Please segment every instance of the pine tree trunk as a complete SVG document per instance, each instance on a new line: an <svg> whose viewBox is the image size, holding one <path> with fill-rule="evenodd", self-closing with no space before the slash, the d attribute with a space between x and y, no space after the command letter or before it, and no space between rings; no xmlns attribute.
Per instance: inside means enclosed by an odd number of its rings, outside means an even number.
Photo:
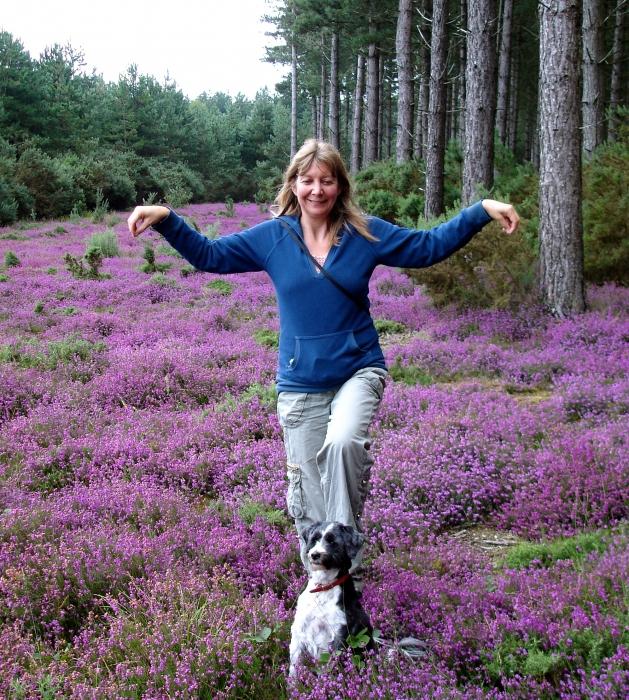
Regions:
<svg viewBox="0 0 629 700"><path fill-rule="evenodd" d="M431 218L440 215L443 211L446 110L447 35L447 0L433 0L430 85L428 124L428 134L426 150L425 218Z"/></svg>
<svg viewBox="0 0 629 700"><path fill-rule="evenodd" d="M396 52L398 79L398 98L397 109L398 113L396 137L396 159L399 164L410 160L412 153L413 91L412 72L411 39L413 0L399 0L399 11L396 35Z"/></svg>
<svg viewBox="0 0 629 700"><path fill-rule="evenodd" d="M466 104L466 76L467 54L467 40L461 40L459 46L459 62L460 66L458 92L459 127L458 132L458 138L462 145L465 143L465 126ZM461 29L462 33L467 33L467 0L460 0L460 15Z"/></svg>
<svg viewBox="0 0 629 700"><path fill-rule="evenodd" d="M326 95L327 74L326 65L326 61L323 38L322 37L321 42L320 90L319 110L318 121L318 130L317 137L320 141L325 139Z"/></svg>
<svg viewBox="0 0 629 700"><path fill-rule="evenodd" d="M543 299L552 314L561 318L582 312L585 307L583 273L583 238L581 208L581 149L579 75L580 50L579 41L579 0L546 0L539 5L540 23L540 229L540 280Z"/></svg>
<svg viewBox="0 0 629 700"><path fill-rule="evenodd" d="M431 0L422 0L422 11L420 15L419 29L421 46L421 68L419 80L417 106L415 118L415 125L413 145L413 156L417 159L425 158L425 144L427 136L427 120L429 96L430 52L430 26L424 18L430 15L432 11Z"/></svg>
<svg viewBox="0 0 629 700"><path fill-rule="evenodd" d="M290 150L291 160L297 150L297 53L295 44L293 40L291 47L291 118L290 141Z"/></svg>
<svg viewBox="0 0 629 700"><path fill-rule="evenodd" d="M329 134L328 138L331 144L340 149L339 118L339 96L338 73L338 49L339 39L338 32L334 31L332 35L331 42L330 80L329 103L329 117L328 128Z"/></svg>
<svg viewBox="0 0 629 700"><path fill-rule="evenodd" d="M583 149L585 158L589 158L596 147L602 143L604 130L604 104L602 62L603 58L603 0L583 0L583 15L582 19L583 41L583 86L582 90L583 128Z"/></svg>
<svg viewBox="0 0 629 700"><path fill-rule="evenodd" d="M381 52L379 54L379 63L378 78L379 94L378 101L379 109L377 123L377 160L381 160L383 157L383 148L385 137L384 119L385 113L385 97L384 74L384 58Z"/></svg>
<svg viewBox="0 0 629 700"><path fill-rule="evenodd" d="M511 52L511 64L509 74L509 96L507 110L506 142L510 150L515 154L517 141L519 95L518 88L519 64L517 58L517 43L515 42L515 50Z"/></svg>
<svg viewBox="0 0 629 700"><path fill-rule="evenodd" d="M363 108L365 77L365 56L359 53L357 58L356 83L354 102L353 122L352 131L352 142L350 170L352 174L357 173L360 168L361 162L361 144L363 113Z"/></svg>
<svg viewBox="0 0 629 700"><path fill-rule="evenodd" d="M622 7L623 3L619 0L618 1L615 12L615 22L612 51L612 66L610 88L610 98L609 103L610 113L608 125L608 138L613 141L617 138L620 121L617 110L623 101L622 96L622 80L623 36L625 12L625 7Z"/></svg>
<svg viewBox="0 0 629 700"><path fill-rule="evenodd" d="M494 37L496 18L496 7L495 0L478 0L468 3L467 59L466 72L466 109L462 199L464 204L469 204L478 197L478 186L489 190L493 182L494 131L496 92L495 84L496 62L496 54Z"/></svg>
<svg viewBox="0 0 629 700"><path fill-rule="evenodd" d="M319 113L317 96L313 95L311 99L311 108L312 130L312 134L313 138L318 138L319 130L318 117Z"/></svg>
<svg viewBox="0 0 629 700"><path fill-rule="evenodd" d="M503 143L507 143L507 137L508 107L510 78L511 56L513 0L503 0L502 23L500 38L500 42L498 76L498 87L496 117L496 122L499 140Z"/></svg>
<svg viewBox="0 0 629 700"><path fill-rule="evenodd" d="M363 162L364 167L377 160L378 148L378 126L379 104L379 52L375 43L371 43L368 48L367 69L367 99L365 131L365 152Z"/></svg>

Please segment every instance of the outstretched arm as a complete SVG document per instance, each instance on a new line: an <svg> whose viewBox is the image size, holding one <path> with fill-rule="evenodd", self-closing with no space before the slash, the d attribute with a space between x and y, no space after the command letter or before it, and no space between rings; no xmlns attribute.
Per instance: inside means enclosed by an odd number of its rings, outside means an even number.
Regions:
<svg viewBox="0 0 629 700"><path fill-rule="evenodd" d="M211 240L188 225L184 219L168 208L160 205L137 206L128 220L128 228L135 238L149 227L153 227L191 264L200 270L224 274L241 272L258 271L264 269L264 261L272 241L264 224L260 224L252 228Z"/></svg>

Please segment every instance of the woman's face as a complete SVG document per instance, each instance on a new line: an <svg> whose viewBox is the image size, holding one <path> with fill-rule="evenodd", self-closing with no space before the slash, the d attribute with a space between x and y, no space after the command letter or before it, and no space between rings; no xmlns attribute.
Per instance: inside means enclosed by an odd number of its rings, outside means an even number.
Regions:
<svg viewBox="0 0 629 700"><path fill-rule="evenodd" d="M338 182L325 165L313 163L306 173L298 175L292 187L292 191L296 196L301 208L302 216L314 220L327 220L339 194L339 187Z"/></svg>

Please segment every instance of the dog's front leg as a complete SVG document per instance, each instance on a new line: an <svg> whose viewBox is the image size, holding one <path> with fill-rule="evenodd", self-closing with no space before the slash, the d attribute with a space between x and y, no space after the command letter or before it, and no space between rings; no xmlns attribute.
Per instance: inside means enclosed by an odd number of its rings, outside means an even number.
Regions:
<svg viewBox="0 0 629 700"><path fill-rule="evenodd" d="M302 649L301 645L294 637L291 641L289 649L290 664L289 669L289 677L294 676L301 657Z"/></svg>

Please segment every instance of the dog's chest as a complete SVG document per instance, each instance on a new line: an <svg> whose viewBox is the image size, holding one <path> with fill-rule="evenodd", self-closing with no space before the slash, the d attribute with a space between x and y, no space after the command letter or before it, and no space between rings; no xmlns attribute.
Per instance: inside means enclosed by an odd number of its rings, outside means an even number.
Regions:
<svg viewBox="0 0 629 700"><path fill-rule="evenodd" d="M340 628L347 623L345 612L338 604L339 599L342 592L338 587L329 591L314 593L309 592L310 585L299 597L292 632L293 638L297 638L313 657L317 658L321 653L328 650Z"/></svg>

